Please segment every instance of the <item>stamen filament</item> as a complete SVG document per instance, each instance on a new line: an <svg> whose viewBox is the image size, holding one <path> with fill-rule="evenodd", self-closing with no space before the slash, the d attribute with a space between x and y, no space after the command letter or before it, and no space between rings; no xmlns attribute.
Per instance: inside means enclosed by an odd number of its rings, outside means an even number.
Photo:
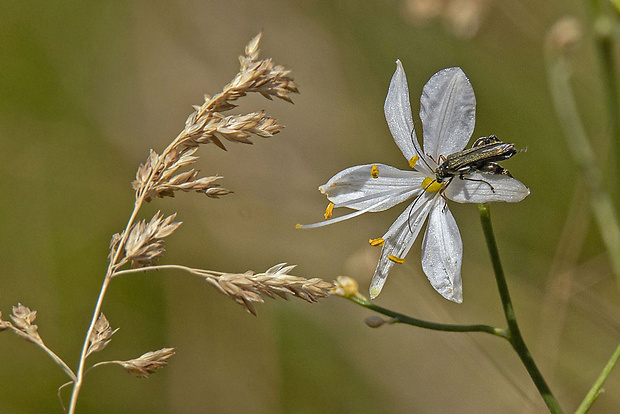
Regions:
<svg viewBox="0 0 620 414"><path fill-rule="evenodd" d="M336 217L331 219L316 223L305 225L300 224L296 224L296 229L301 229L316 228L321 227L342 221L346 220L350 218L356 217L369 211L376 208L386 202L383 199L382 201L374 204L364 209L352 212L343 216Z"/></svg>

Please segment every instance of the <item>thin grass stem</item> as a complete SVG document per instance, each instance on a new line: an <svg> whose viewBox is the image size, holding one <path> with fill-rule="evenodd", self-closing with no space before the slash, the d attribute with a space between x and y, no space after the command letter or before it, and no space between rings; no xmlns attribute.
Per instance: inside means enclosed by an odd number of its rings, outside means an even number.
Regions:
<svg viewBox="0 0 620 414"><path fill-rule="evenodd" d="M113 273L122 251L130 230L144 201L144 197L140 194L136 200L133 211L128 221L121 240L118 245L116 252L110 261L100 290L95 308L93 312L92 318L83 343L81 354L74 384L72 391L69 409L69 414L74 414L76 409L77 401L83 382L84 374L84 370L91 333L100 314L103 305L103 301Z"/></svg>
<svg viewBox="0 0 620 414"><path fill-rule="evenodd" d="M602 391L602 387L607 378L616 364L620 358L620 346L619 344L615 351L603 369L603 370L582 402L578 408L575 412L575 414L585 414L590 408Z"/></svg>
<svg viewBox="0 0 620 414"><path fill-rule="evenodd" d="M619 221L601 171L594 152L581 121L570 83L570 73L561 55L548 50L547 57L547 69L550 88L555 108L562 125L573 159L581 171L586 185L589 190L588 198L601 236L609 255L617 285L620 290L620 228Z"/></svg>

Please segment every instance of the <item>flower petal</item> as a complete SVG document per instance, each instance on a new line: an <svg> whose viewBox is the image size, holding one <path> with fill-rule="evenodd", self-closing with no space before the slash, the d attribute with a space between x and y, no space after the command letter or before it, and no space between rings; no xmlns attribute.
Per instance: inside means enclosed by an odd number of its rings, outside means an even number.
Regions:
<svg viewBox="0 0 620 414"><path fill-rule="evenodd" d="M397 145L407 160L411 160L415 156L424 156L415 134L413 121L411 111L408 86L405 72L400 61L396 60L397 67L390 84L384 107L385 116L392 135ZM429 173L423 164L421 164L421 171Z"/></svg>
<svg viewBox="0 0 620 414"><path fill-rule="evenodd" d="M415 241L426 218L431 208L441 197L436 193L424 192L410 204L408 208L404 210L390 227L383 237L385 243L382 249L381 256L372 279L370 287L370 295L371 299L376 298L380 293L390 271L395 262L388 257L392 256L398 258L404 258Z"/></svg>
<svg viewBox="0 0 620 414"><path fill-rule="evenodd" d="M463 180L456 176L452 182L446 189L444 193L447 198L456 202L463 203L475 203L496 202L500 201L509 202L518 202L522 200L530 194L530 190L523 184L519 181L511 177L504 175L495 175L489 174L476 173L468 174Z"/></svg>
<svg viewBox="0 0 620 414"><path fill-rule="evenodd" d="M428 222L422 245L422 267L434 289L445 298L458 303L462 303L462 291L461 268L463 248L462 242L456 221L441 197L438 202L434 205L430 213Z"/></svg>
<svg viewBox="0 0 620 414"><path fill-rule="evenodd" d="M474 92L469 80L461 69L456 67L441 70L433 75L424 87L421 99L420 117L422 121L425 154L429 154L438 162L441 155L445 156L461 150L466 146L473 132L475 123L475 108L476 102Z"/></svg>
<svg viewBox="0 0 620 414"><path fill-rule="evenodd" d="M414 196L422 190L421 184L426 175L415 171L404 171L384 164L368 164L348 168L336 174L324 185L318 188L322 193L326 194L329 200L334 203L336 207L347 207L352 209L361 210L373 206L369 211L383 211ZM372 178L373 166L378 173L377 178Z"/></svg>

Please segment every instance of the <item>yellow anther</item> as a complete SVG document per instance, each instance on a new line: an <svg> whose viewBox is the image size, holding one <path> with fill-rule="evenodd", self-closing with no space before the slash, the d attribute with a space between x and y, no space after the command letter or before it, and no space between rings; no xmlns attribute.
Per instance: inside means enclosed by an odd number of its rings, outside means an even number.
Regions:
<svg viewBox="0 0 620 414"><path fill-rule="evenodd" d="M423 180L422 184L422 188L426 191L431 192L437 192L442 189L442 184L437 182L437 180L429 177L427 177Z"/></svg>
<svg viewBox="0 0 620 414"><path fill-rule="evenodd" d="M385 240L382 238L378 238L374 239L371 239L369 240L369 244L374 247L375 246L382 246L385 244Z"/></svg>
<svg viewBox="0 0 620 414"><path fill-rule="evenodd" d="M379 170L377 166L378 165L373 165L371 169L371 177L377 179L379 175Z"/></svg>
<svg viewBox="0 0 620 414"><path fill-rule="evenodd" d="M417 156L413 156L409 161L409 166L412 168L414 168L415 165L420 158L420 157L416 155Z"/></svg>
<svg viewBox="0 0 620 414"><path fill-rule="evenodd" d="M302 225L298 223L295 225L296 230L297 229L301 229L302 227Z"/></svg>
<svg viewBox="0 0 620 414"><path fill-rule="evenodd" d="M399 264L403 264L405 261L405 259L404 258L400 258L393 255L389 255L388 258L390 260L394 262Z"/></svg>
<svg viewBox="0 0 620 414"><path fill-rule="evenodd" d="M327 207L324 214L324 218L327 219L331 218L334 206L334 203L330 202Z"/></svg>

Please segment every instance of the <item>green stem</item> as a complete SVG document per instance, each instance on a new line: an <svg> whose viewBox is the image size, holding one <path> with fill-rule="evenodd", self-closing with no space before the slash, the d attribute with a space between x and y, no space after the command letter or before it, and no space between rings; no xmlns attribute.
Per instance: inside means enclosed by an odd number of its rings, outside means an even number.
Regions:
<svg viewBox="0 0 620 414"><path fill-rule="evenodd" d="M563 412L535 363L526 345L520 332L502 266L493 230L490 213L490 207L486 204L479 204L478 207L482 225L487 245L490 255L501 300L505 316L508 326L508 340L519 356L548 408L550 412L555 414Z"/></svg>
<svg viewBox="0 0 620 414"><path fill-rule="evenodd" d="M507 333L505 330L485 325L461 325L436 323L414 318L408 316L376 305L360 295L346 295L345 298L361 306L392 318L394 323L401 323L428 329L441 331L454 332L483 332L487 333L508 339Z"/></svg>
<svg viewBox="0 0 620 414"><path fill-rule="evenodd" d="M603 86L606 102L606 106L611 132L611 143L612 149L611 153L616 155L611 157L607 161L607 176L615 181L617 166L617 160L620 159L620 100L618 92L617 72L614 55L614 41L613 32L616 19L604 13L602 7L598 7L593 7L594 11L594 28L596 44L602 72ZM609 183L611 188L614 190L616 182L613 181Z"/></svg>
<svg viewBox="0 0 620 414"><path fill-rule="evenodd" d="M620 158L620 143L617 141L620 140L620 108L616 75L615 61L613 52L614 48L611 32L611 28L603 34L599 32L598 41L599 52L601 56L601 60L605 83L604 88L607 98L607 106L611 127L612 137L611 141L614 146L614 152L616 155L616 159Z"/></svg>
<svg viewBox="0 0 620 414"><path fill-rule="evenodd" d="M619 345L607 363L602 372L599 376L586 396L578 408L575 412L575 414L585 414L590 408L601 392L602 387L605 381L617 362L620 358L620 345Z"/></svg>
<svg viewBox="0 0 620 414"><path fill-rule="evenodd" d="M612 5L617 16L618 17L620 17L620 0L610 0L610 2Z"/></svg>

